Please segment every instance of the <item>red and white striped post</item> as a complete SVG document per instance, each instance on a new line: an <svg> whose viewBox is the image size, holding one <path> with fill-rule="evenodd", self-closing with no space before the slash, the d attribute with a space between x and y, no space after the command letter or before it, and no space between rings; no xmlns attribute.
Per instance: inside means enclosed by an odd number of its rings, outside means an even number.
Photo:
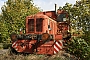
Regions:
<svg viewBox="0 0 90 60"><path fill-rule="evenodd" d="M63 47L63 40L59 40L55 42L54 47L54 54L58 53Z"/></svg>

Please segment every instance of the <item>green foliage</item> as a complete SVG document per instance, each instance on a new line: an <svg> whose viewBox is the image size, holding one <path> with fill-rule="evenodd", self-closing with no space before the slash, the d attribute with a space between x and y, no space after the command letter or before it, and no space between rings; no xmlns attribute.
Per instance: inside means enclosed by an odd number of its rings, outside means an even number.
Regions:
<svg viewBox="0 0 90 60"><path fill-rule="evenodd" d="M7 25L5 23L2 19L2 16L0 14L0 42L5 42L7 38L7 41L9 37ZM7 35L8 35L8 36L7 37Z"/></svg>
<svg viewBox="0 0 90 60"><path fill-rule="evenodd" d="M85 36L84 34L81 38L85 39L85 40L88 44L90 47L90 31L85 31Z"/></svg>
<svg viewBox="0 0 90 60"><path fill-rule="evenodd" d="M10 45L12 44L7 43L3 43L3 49L7 49L12 46Z"/></svg>
<svg viewBox="0 0 90 60"><path fill-rule="evenodd" d="M73 5L68 3L64 4L66 5L61 8L62 9L68 12L68 14L71 24L70 25L72 29L77 30L90 31L90 25L89 27L90 23L90 1L87 0L88 3L84 3L87 1L83 2L81 2L85 0L83 0L79 1L75 1L77 2Z"/></svg>
<svg viewBox="0 0 90 60"><path fill-rule="evenodd" d="M84 39L79 38L75 37L76 38L72 38L72 40L68 42L66 46L68 47L67 50L69 53L73 54L82 60L88 60L90 56L90 47L86 42Z"/></svg>
<svg viewBox="0 0 90 60"><path fill-rule="evenodd" d="M0 49L3 49L3 43L0 43Z"/></svg>
<svg viewBox="0 0 90 60"><path fill-rule="evenodd" d="M10 37L9 37L12 32L14 32L19 33L19 29L22 28L23 28L24 32L25 30L25 22L26 16L34 14L40 11L40 9L38 7L34 6L33 1L31 0L8 0L5 5L3 5L1 9L2 9L2 14L0 16L0 42L10 42Z"/></svg>
<svg viewBox="0 0 90 60"><path fill-rule="evenodd" d="M61 8L60 6L60 8L68 12L68 16L70 21L71 32L73 33L73 32L75 33L71 35L79 36L74 38L73 37L72 41L67 43L68 49L66 50L70 53L72 53L78 57L82 58L80 59L83 60L89 60L90 58L89 59L90 53L90 25L89 27L90 23L90 1L88 0L83 0L79 1L75 1L77 2L73 5L68 3L64 4L66 5Z"/></svg>

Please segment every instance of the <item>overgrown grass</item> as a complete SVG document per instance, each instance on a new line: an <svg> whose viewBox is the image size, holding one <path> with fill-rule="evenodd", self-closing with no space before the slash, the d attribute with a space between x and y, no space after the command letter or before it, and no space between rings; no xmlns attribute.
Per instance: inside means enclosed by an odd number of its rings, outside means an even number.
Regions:
<svg viewBox="0 0 90 60"><path fill-rule="evenodd" d="M68 56L66 56L62 55L62 52L59 52L58 54L50 56L44 55L40 55L30 54L26 55L20 54L14 55L16 54L10 54L12 53L8 52L7 53L0 55L0 60L70 60L72 59ZM75 60L74 57L73 60Z"/></svg>

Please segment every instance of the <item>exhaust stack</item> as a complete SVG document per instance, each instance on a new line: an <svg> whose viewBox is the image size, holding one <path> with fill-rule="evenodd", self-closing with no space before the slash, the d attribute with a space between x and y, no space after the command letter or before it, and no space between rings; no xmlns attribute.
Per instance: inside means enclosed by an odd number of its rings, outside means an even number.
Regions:
<svg viewBox="0 0 90 60"><path fill-rule="evenodd" d="M55 4L55 12L57 15L57 4Z"/></svg>

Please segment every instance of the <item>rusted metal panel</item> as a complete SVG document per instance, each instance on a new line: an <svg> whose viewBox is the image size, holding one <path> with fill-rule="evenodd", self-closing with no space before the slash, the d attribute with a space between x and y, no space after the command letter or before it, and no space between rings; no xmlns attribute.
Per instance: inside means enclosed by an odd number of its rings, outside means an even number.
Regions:
<svg viewBox="0 0 90 60"><path fill-rule="evenodd" d="M32 53L33 53L33 50L32 47L33 49L32 44L34 44L36 43L36 40L30 40L32 41L28 40L17 40L16 42L12 43L12 47L18 52L19 52Z"/></svg>
<svg viewBox="0 0 90 60"><path fill-rule="evenodd" d="M48 41L50 42L47 42L43 44L42 43L41 41L40 44L38 46L36 54L48 54L53 55L54 53L54 43L56 42L52 41Z"/></svg>
<svg viewBox="0 0 90 60"><path fill-rule="evenodd" d="M62 34L57 34L59 35L55 35L55 40L62 40L63 38Z"/></svg>

